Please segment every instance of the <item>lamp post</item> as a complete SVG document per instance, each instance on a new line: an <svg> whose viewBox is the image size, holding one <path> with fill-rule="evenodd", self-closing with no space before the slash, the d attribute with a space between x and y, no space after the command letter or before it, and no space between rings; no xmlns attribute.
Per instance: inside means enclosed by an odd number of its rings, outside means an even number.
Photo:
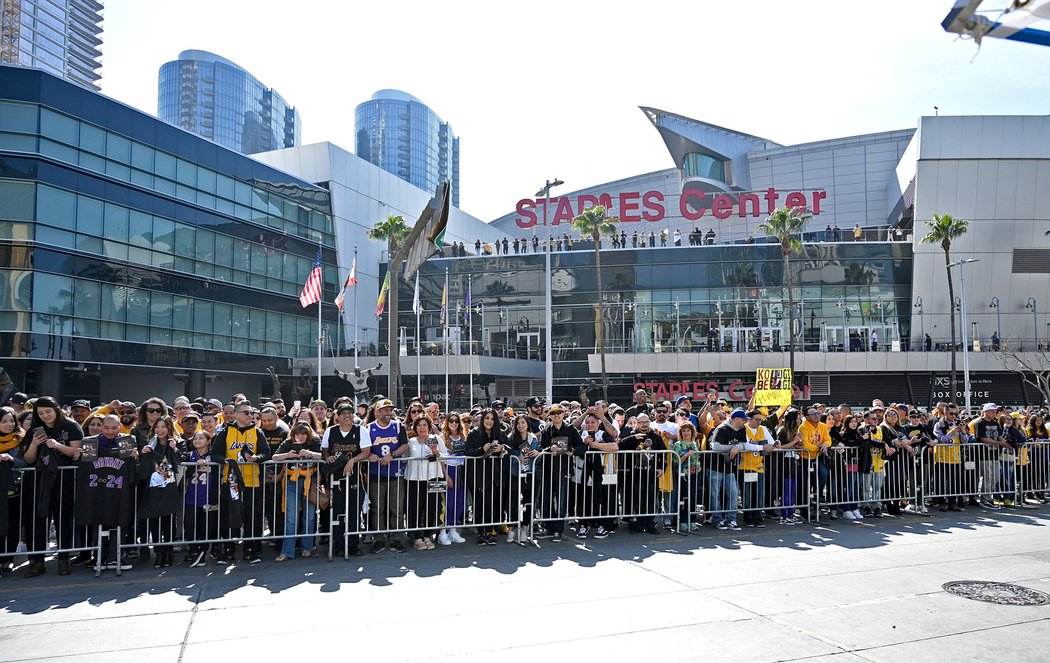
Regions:
<svg viewBox="0 0 1050 663"><path fill-rule="evenodd" d="M500 319L504 324L504 333L505 335L503 347L503 355L506 359L508 355L507 350L507 346L509 343L509 316L507 307L505 306L499 309L499 315Z"/></svg>
<svg viewBox="0 0 1050 663"><path fill-rule="evenodd" d="M723 340L723 313L722 302L720 299L716 301L716 309L718 317L718 324L719 324L717 340L717 351L721 351Z"/></svg>
<svg viewBox="0 0 1050 663"><path fill-rule="evenodd" d="M1034 349L1033 350L1038 352L1038 338L1037 315L1037 300L1033 297L1029 297L1025 308L1032 310L1033 318Z"/></svg>
<svg viewBox="0 0 1050 663"><path fill-rule="evenodd" d="M962 334L963 354L964 394L965 407L968 413L971 409L971 394L969 364L969 352L968 341L966 337L967 333L965 298L965 272L964 268L966 264L977 262L980 259L972 258L967 258L948 264L949 268L959 266L960 282L960 295L959 299L961 330Z"/></svg>
<svg viewBox="0 0 1050 663"><path fill-rule="evenodd" d="M623 352L627 353L628 344L628 340L626 318L626 312L635 310L635 306L634 302L623 301L621 302L622 316L622 330Z"/></svg>
<svg viewBox="0 0 1050 663"><path fill-rule="evenodd" d="M989 308L995 309L996 313L996 333L1001 341L1002 334L1000 312L1000 302L998 296L993 296L989 305Z"/></svg>
<svg viewBox="0 0 1050 663"><path fill-rule="evenodd" d="M918 310L920 321L921 338L920 340L923 351L926 351L925 333L924 326L924 320L923 301L921 296L917 296L914 305Z"/></svg>
<svg viewBox="0 0 1050 663"><path fill-rule="evenodd" d="M545 343L546 348L545 363L546 402L549 404L553 403L553 350L552 331L553 321L552 317L551 264L551 234L548 222L548 212L551 188L565 183L556 177L553 181L547 179L544 185L535 195L544 197L544 228L547 233L547 240L545 244L545 279L546 283L545 296L545 310L546 320Z"/></svg>
<svg viewBox="0 0 1050 663"><path fill-rule="evenodd" d="M881 330L883 338L883 347L886 348L890 340L890 334L886 334L885 309L884 298L880 295L877 301L877 305L880 311L881 326Z"/></svg>
<svg viewBox="0 0 1050 663"><path fill-rule="evenodd" d="M840 308L843 333L844 335L844 342L843 346L844 352L850 352L850 340L846 320L846 306L844 298L840 297L835 305Z"/></svg>
<svg viewBox="0 0 1050 663"><path fill-rule="evenodd" d="M673 303L676 318L675 329L675 337L676 339L675 344L677 353L681 351L680 313L680 305L678 297L676 297Z"/></svg>

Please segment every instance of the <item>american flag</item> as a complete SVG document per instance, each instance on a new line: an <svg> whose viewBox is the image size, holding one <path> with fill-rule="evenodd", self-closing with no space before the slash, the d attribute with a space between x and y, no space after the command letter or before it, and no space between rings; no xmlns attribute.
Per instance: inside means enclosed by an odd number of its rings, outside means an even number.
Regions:
<svg viewBox="0 0 1050 663"><path fill-rule="evenodd" d="M321 265L321 251L319 247L316 256L314 266L307 279L299 299L302 306L305 308L312 304L321 302L321 286L322 278L321 274L322 270Z"/></svg>

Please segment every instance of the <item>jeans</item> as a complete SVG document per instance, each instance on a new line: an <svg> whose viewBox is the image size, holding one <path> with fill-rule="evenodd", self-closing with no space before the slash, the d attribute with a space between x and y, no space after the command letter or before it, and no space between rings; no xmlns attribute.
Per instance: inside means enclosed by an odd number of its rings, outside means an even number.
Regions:
<svg viewBox="0 0 1050 663"><path fill-rule="evenodd" d="M863 473L863 492L869 508L874 509L881 509L882 492L885 476L883 472Z"/></svg>
<svg viewBox="0 0 1050 663"><path fill-rule="evenodd" d="M842 508L845 511L853 511L858 509L860 482L860 476L858 472L847 471L845 477L845 498L846 502Z"/></svg>
<svg viewBox="0 0 1050 663"><path fill-rule="evenodd" d="M719 472L715 470L709 470L709 493L711 505L710 511L715 523L722 521L736 521L736 508L738 500L738 488L735 472ZM725 492L724 511L723 509L722 492Z"/></svg>
<svg viewBox="0 0 1050 663"><path fill-rule="evenodd" d="M289 479L285 481L284 523L286 535L291 534L285 537L282 545L281 554L288 557L294 556L297 539L301 539L301 550L310 552L314 546L314 534L316 530L316 507L308 501L305 488L305 476L294 480ZM302 536L294 536L301 532Z"/></svg>

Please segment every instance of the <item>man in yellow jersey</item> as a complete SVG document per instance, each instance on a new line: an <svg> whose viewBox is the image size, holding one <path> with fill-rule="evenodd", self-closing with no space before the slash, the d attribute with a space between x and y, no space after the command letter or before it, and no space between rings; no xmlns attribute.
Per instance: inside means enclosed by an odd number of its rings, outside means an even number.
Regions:
<svg viewBox="0 0 1050 663"><path fill-rule="evenodd" d="M762 447L762 451L754 450L741 452L739 469L743 474L743 500L744 514L743 518L745 527L765 528L763 509L765 505L765 470L763 453L767 453L775 449L773 436L763 423L766 417L761 410L753 409L746 413L747 419L744 429L748 444Z"/></svg>
<svg viewBox="0 0 1050 663"><path fill-rule="evenodd" d="M241 401L235 406L234 421L229 423L220 430L213 441L211 456L217 459L226 459L239 464L244 486L231 485L231 473L228 467L223 467L223 479L224 489L239 492L244 540L243 560L251 564L258 563L261 544L257 538L263 533L263 490L260 475L260 463L268 459L271 453L266 436L253 422L253 409L249 401ZM220 537L232 539L224 547L223 553L217 561L222 564L232 561L236 545L232 540L240 529L236 523L225 523L220 525Z"/></svg>
<svg viewBox="0 0 1050 663"><path fill-rule="evenodd" d="M953 404L944 404L943 415L934 425L933 432L936 442L933 452L933 480L936 491L942 496L933 501L941 512L962 510L962 503L965 496L961 494L962 484L962 455L961 450L966 433L964 424L957 419L958 407Z"/></svg>
<svg viewBox="0 0 1050 663"><path fill-rule="evenodd" d="M814 463L816 467L817 477L816 495L819 497L829 480L829 469L826 461L827 452L831 445L830 430L826 424L820 421L820 412L816 407L808 406L805 410L805 419L799 429L802 439L803 448L800 453L801 458Z"/></svg>

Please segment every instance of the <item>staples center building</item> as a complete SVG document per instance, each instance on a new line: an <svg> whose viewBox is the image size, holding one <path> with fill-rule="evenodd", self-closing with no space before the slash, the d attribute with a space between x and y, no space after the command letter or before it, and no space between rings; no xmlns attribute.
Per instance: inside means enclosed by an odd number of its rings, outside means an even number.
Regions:
<svg viewBox="0 0 1050 663"><path fill-rule="evenodd" d="M731 400L746 401L756 368L788 366L789 315L781 251L756 229L773 208L806 207L814 215L804 232L802 253L792 258L796 384L800 400L862 403L878 397L924 404L947 398L963 402L963 353L956 351L959 385L952 399L950 380L952 359L944 252L940 246L920 243L935 212L969 221L969 230L952 244L951 257L977 259L954 269L957 350L966 337L973 402L1033 403L1043 398L990 351L995 344L1031 357L1047 348L1050 330L1050 146L1050 116L922 117L917 127L789 146L652 108L642 109L667 146L674 167L551 197L547 211L542 200L520 199L512 212L489 224L507 238L510 254L431 260L421 272L423 310L417 343L415 313L402 309L397 322L404 330L402 370L408 392L414 392L417 371L425 393L440 399L445 372L443 332L438 311L447 266L450 308L461 304L449 331L452 360L448 363L453 407L499 395L514 403L543 392L544 327L552 324L556 399L576 398L581 385L601 375L597 339L600 324L612 399L628 400L632 389L644 385L666 398L716 387ZM602 203L618 216L625 243L602 242L603 296L600 317L593 246L576 238L570 251L571 221L585 207ZM545 320L543 255L533 251L533 236L542 239L545 213L554 237L552 263L553 320ZM402 301L412 301L412 285L402 284ZM469 285L472 311L461 310ZM520 254L513 249L514 239L524 240Z"/></svg>

